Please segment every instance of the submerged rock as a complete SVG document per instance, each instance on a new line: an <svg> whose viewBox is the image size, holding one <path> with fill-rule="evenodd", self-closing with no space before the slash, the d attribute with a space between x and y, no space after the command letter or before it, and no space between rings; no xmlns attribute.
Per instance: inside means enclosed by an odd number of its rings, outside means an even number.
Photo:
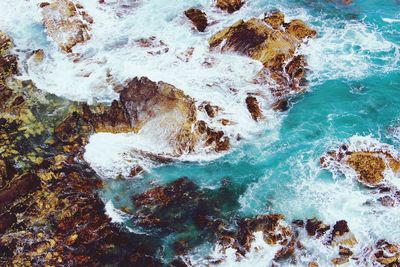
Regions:
<svg viewBox="0 0 400 267"><path fill-rule="evenodd" d="M229 13L232 13L238 10L243 6L244 2L244 0L217 0L216 2L216 6L221 9Z"/></svg>
<svg viewBox="0 0 400 267"><path fill-rule="evenodd" d="M42 3L41 5L42 9L43 21L48 36L65 52L71 52L73 47L77 44L87 42L90 38L89 24L93 22L89 15L84 11L77 9L78 5L69 0L54 0L50 3Z"/></svg>
<svg viewBox="0 0 400 267"><path fill-rule="evenodd" d="M193 24L197 29L199 31L203 33L208 25L207 17L206 13L205 13L199 9L192 8L185 11L185 14L188 19L190 19Z"/></svg>
<svg viewBox="0 0 400 267"><path fill-rule="evenodd" d="M293 20L288 23L284 23L284 15L279 12L274 12L261 19L253 18L246 21L240 20L230 27L224 29L213 36L209 40L210 49L218 49L224 52L236 52L262 62L264 69L260 73L258 78L262 80L269 80L262 76L267 76L274 82L269 84L269 88L273 95L278 99L287 98L290 94L302 91L305 77L305 58L300 55L296 55L298 47L308 39L316 36L316 31L312 29L300 20Z"/></svg>

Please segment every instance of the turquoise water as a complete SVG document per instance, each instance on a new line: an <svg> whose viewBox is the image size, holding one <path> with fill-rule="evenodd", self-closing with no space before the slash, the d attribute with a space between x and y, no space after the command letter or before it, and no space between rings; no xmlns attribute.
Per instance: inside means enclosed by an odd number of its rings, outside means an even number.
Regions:
<svg viewBox="0 0 400 267"><path fill-rule="evenodd" d="M274 5L267 1L258 1L257 5L252 6L255 12L269 10L275 6L288 11L291 15L306 14L311 24L318 30L320 38L327 41L315 45L321 58L313 58L314 62L310 64L310 85L309 91L293 100L291 110L281 115L281 125L278 132L267 131L261 132L232 150L228 155L211 162L179 162L159 167L139 179L123 181L109 181L107 189L102 194L106 201L112 199L116 207L131 206L130 199L132 195L143 192L152 186L150 181L157 181L160 185L170 182L185 175L201 187L216 191L222 179L230 179L238 194L226 200L233 203L224 207L224 212L232 216L244 217L264 213L282 213L289 219L319 217L330 223L340 219L347 219L354 231L370 238L384 237L399 242L400 234L396 226L400 220L395 214L391 216L393 211L379 210L381 215L374 215L363 207L362 202L368 198L368 190L346 180L344 176L337 176L319 167L319 158L326 152L339 146L355 135L370 136L400 149L400 141L393 130L400 123L400 65L399 61L400 29L400 22L387 23L383 19L400 19L400 1L357 1L349 6L342 5L339 1L279 1ZM194 229L190 227L177 236L193 235ZM167 247L175 237L167 236L163 239ZM376 218L376 224L366 225L371 218ZM311 66L325 66L315 70ZM309 55L316 51L311 50L306 53ZM386 225L392 225L392 229L387 229Z"/></svg>

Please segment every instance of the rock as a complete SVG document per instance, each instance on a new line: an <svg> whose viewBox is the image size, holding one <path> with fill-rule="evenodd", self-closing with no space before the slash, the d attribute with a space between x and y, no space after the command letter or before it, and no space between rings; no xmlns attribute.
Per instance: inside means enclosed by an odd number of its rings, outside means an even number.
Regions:
<svg viewBox="0 0 400 267"><path fill-rule="evenodd" d="M265 22L270 25L273 29L279 30L282 26L284 26L285 21L285 17L283 13L277 10L264 15L264 22Z"/></svg>
<svg viewBox="0 0 400 267"><path fill-rule="evenodd" d="M370 260L371 260L380 264L384 266L396 266L400 264L400 246L389 242L385 240L379 240L375 245L373 248L373 253L371 253L372 256Z"/></svg>
<svg viewBox="0 0 400 267"><path fill-rule="evenodd" d="M228 13L232 13L238 10L243 6L244 2L243 0L217 0L216 6L221 9L228 12Z"/></svg>
<svg viewBox="0 0 400 267"><path fill-rule="evenodd" d="M174 223L184 223L191 215L201 194L197 185L185 177L184 177L164 186L156 187L147 191L142 194L134 196L132 199L136 207L135 222L143 226L150 227L155 227L168 229L173 229L180 226ZM176 210L181 210L182 212L174 214Z"/></svg>
<svg viewBox="0 0 400 267"><path fill-rule="evenodd" d="M205 110L207 114L210 118L214 118L216 115L218 111L218 107L217 106L213 106L209 103L207 103L204 107Z"/></svg>
<svg viewBox="0 0 400 267"><path fill-rule="evenodd" d="M375 188L383 185L385 183L383 172L389 169L396 173L400 171L400 160L389 152L377 150L365 151L350 151L348 145L343 145L335 151L328 152L327 155L323 156L320 160L322 167L328 167L333 166L332 163L337 163L345 165L355 170L357 174L357 180L361 183L366 186Z"/></svg>
<svg viewBox="0 0 400 267"><path fill-rule="evenodd" d="M309 236L315 236L318 238L325 234L330 228L330 226L323 223L315 218L313 219L309 219L306 221L305 228Z"/></svg>
<svg viewBox="0 0 400 267"><path fill-rule="evenodd" d="M246 99L246 104L249 111L252 117L255 121L258 121L261 117L262 119L262 112L259 105L258 100L253 96L248 96Z"/></svg>
<svg viewBox="0 0 400 267"><path fill-rule="evenodd" d="M287 99L282 99L280 100L279 100L272 105L272 107L275 111L279 111L282 112L287 111L289 107L289 103Z"/></svg>
<svg viewBox="0 0 400 267"><path fill-rule="evenodd" d="M372 154L368 153L358 152L360 153L352 153L349 157L347 161L348 165L354 169L359 175L359 181L368 186L375 187L382 183L383 179L384 179L383 175L383 171L386 169L386 165L382 158L376 156Z"/></svg>
<svg viewBox="0 0 400 267"><path fill-rule="evenodd" d="M263 74L271 77L275 83L269 86L272 93L275 97L284 98L292 92L298 92L303 91L301 87L304 83L305 69L305 61L304 57L300 55L296 55L297 48L309 38L316 37L316 31L306 26L301 20L294 20L286 24L282 13L278 12L274 12L264 18L264 20L253 18L246 21L240 20L231 26L217 33L209 39L209 44L212 49L219 49L223 52L236 52L262 62L264 66L264 70L259 75L261 79Z"/></svg>
<svg viewBox="0 0 400 267"><path fill-rule="evenodd" d="M0 190L0 203L2 203L0 208L0 212L7 208L11 204L21 197L25 196L34 191L40 186L40 181L39 177L33 174L27 173L21 176L14 179L5 187Z"/></svg>
<svg viewBox="0 0 400 267"><path fill-rule="evenodd" d="M314 262L310 262L308 265L308 267L319 267L318 263Z"/></svg>
<svg viewBox="0 0 400 267"><path fill-rule="evenodd" d="M2 32L0 32L0 56L8 55L7 54L11 51L9 50L13 47L13 43L10 37L6 34Z"/></svg>
<svg viewBox="0 0 400 267"><path fill-rule="evenodd" d="M6 55L0 57L0 86L3 85L4 87L5 80L18 72L17 57L13 55Z"/></svg>
<svg viewBox="0 0 400 267"><path fill-rule="evenodd" d="M156 133L159 140L165 140L174 148L174 152L179 154L192 151L196 143L196 137L192 131L192 128L196 121L196 108L193 100L180 90L169 84L161 82L157 83L153 82L146 78L142 77L141 79L136 78L129 82L120 95L120 101L125 108L132 127L139 130L149 129Z"/></svg>
<svg viewBox="0 0 400 267"><path fill-rule="evenodd" d="M332 261L331 261L333 265L341 265L349 262L349 258L347 257L340 257L332 259Z"/></svg>
<svg viewBox="0 0 400 267"><path fill-rule="evenodd" d="M198 31L203 32L204 32L207 26L208 26L207 15L202 11L198 9L192 8L185 11L185 13L186 17L191 20L193 24L197 29Z"/></svg>
<svg viewBox="0 0 400 267"><path fill-rule="evenodd" d="M222 131L216 131L208 126L204 121L201 120L196 123L196 130L198 133L200 138L204 139L205 141L204 143L206 147L213 147L216 152L220 152L229 150L230 146L230 141L229 137L224 136L224 132Z"/></svg>
<svg viewBox="0 0 400 267"><path fill-rule="evenodd" d="M89 25L85 22L88 16L86 12L77 10L76 6L73 1L67 0L55 0L48 4L42 5L43 22L48 35L62 50L69 53L76 44L87 42L90 38Z"/></svg>
<svg viewBox="0 0 400 267"><path fill-rule="evenodd" d="M344 220L339 220L341 221L337 221L333 227L329 241L332 245L336 246L337 245L343 245L352 247L353 246L358 243L354 235L351 233L346 221Z"/></svg>

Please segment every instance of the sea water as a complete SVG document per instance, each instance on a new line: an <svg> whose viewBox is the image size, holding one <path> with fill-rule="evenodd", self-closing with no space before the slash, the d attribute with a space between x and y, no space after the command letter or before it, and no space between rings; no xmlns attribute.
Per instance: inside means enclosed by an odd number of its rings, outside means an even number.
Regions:
<svg viewBox="0 0 400 267"><path fill-rule="evenodd" d="M185 175L203 188L216 189L222 179L229 179L240 191L235 202L226 212L241 217L267 213L283 213L287 221L316 217L329 224L345 218L360 244L372 244L381 238L400 243L400 209L366 204L372 197L370 191L345 175L334 174L319 167L319 158L326 152L346 143L384 142L400 150L400 2L395 0L380 1L374 0L355 1L346 7L341 1L249 0L241 10L231 15L225 14L213 7L211 0L172 1L150 0L135 1L129 9L116 16L112 9L98 9L95 1L81 1L96 22L93 28L93 42L77 47L77 51L88 57L82 63L74 64L47 39L42 28L36 1L2 0L0 4L1 13L10 14L0 18L0 27L13 37L19 51L42 48L50 55L41 70L27 67L23 77L32 79L40 89L74 100L93 102L99 101L108 102L117 97L112 90L99 81L110 68L117 80L123 81L134 76L144 76L173 84L195 98L199 102L212 99L218 104L228 109L229 118L239 122L232 133L243 133L244 139L233 147L229 153L221 156L202 154L195 158L183 158L174 163L160 166L150 165L146 174L136 179L124 180L113 179L130 166L125 159L132 144L126 136L101 135L92 137L86 158L106 181L108 185L101 193L109 214L116 222L123 223L132 231L140 232L118 208L131 205L131 196L143 192L152 187L170 182ZM257 89L249 81L261 66L256 62L234 54L212 55L217 63L213 69L205 70L199 65L209 54L207 40L211 35L241 18L257 17L272 9L281 9L288 19L300 18L317 30L319 36L303 46L300 51L307 57L309 86L307 92L293 100L290 110L282 114L270 114L261 125L254 124L243 106L229 104L241 100L246 93ZM182 13L190 7L201 7L214 23L205 33L194 32ZM134 46L134 39L155 36L169 45L171 52L154 58ZM274 254L266 249L248 254L242 265L265 266ZM332 258L321 244L311 240L305 246L327 264ZM188 63L177 60L176 56L190 47L195 47L194 59ZM212 251L214 244L200 244L192 258L197 259ZM243 88L239 96L231 96L226 93L230 86ZM174 236L161 236L166 246L170 246ZM87 79L80 73L89 71L92 75ZM213 84L216 89L211 92L205 84ZM240 264L228 260L228 267ZM115 10L122 1L113 1ZM305 259L301 264L306 265L309 260ZM266 107L270 100L266 95ZM105 155L101 151L112 151Z"/></svg>

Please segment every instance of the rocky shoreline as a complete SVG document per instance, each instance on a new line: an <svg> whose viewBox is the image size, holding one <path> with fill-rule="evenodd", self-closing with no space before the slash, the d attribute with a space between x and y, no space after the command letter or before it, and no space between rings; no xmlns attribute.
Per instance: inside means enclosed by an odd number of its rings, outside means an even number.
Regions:
<svg viewBox="0 0 400 267"><path fill-rule="evenodd" d="M208 103L197 107L193 98L171 84L153 81L146 77L134 77L118 85L119 98L109 105L101 104L90 105L66 100L43 92L30 81L18 80L18 57L12 54L12 39L4 33L0 34L0 266L197 266L190 256L194 248L205 240L191 240L183 238L174 242L174 256L168 263L163 256L164 248L159 237L131 232L122 225L114 223L105 213L105 205L97 193L106 185L84 159L85 148L91 135L98 133L124 133L145 134L169 148L158 154L147 151L134 151L157 163L172 162L182 155L192 153L200 147L216 153L230 151L232 140L223 129L230 124L230 120L221 120L221 128L214 128L201 118L200 113L205 113L210 118L214 118L221 108ZM355 250L360 244L344 219L329 226L316 218L286 221L283 214L263 214L245 219L226 212L237 208L241 190L235 190L228 178L223 180L217 189L204 189L185 176L162 186L158 186L131 197L133 205L125 210L133 224L164 237L173 233L186 233L194 229L202 233L207 241L214 243L217 256L211 255L201 263L210 266L222 264L229 254L234 254L237 261L241 261L258 249L258 237L274 253L272 267L284 262L299 263L301 258L308 257L310 267L321 266L317 255L308 250L306 243L312 239L331 252L333 265L352 263L363 266L366 262L386 266L400 266L400 245L381 240L373 244L362 244L363 250ZM291 97L304 91L306 84L306 58L298 53L299 46L318 33L300 20L285 21L284 13L277 11L265 14L264 18L241 20L215 34L209 41L210 50L226 53L236 53L262 62L263 68L254 80L261 92L251 92L242 102L247 108L252 119L262 124L264 115L260 100L264 91L273 95L275 102L271 107L277 111L286 111ZM400 160L397 154L385 149L358 151L347 144L321 157L321 167L334 171L344 167L354 169L357 182L371 189L381 204L388 207L398 206L400 202L400 189L387 182L386 172L399 173ZM80 4L67 0L57 0L50 3L42 3L43 23L49 37L66 53L73 53L74 46L90 41L90 25L96 23ZM205 31L208 25L207 14L199 9L191 8L184 13L198 31ZM231 14L239 10L246 2L217 0L215 6ZM139 164L131 166L131 178L143 174L144 168ZM29 56L36 57L40 65L42 52L38 51ZM151 45L148 40L142 40L142 45Z"/></svg>

